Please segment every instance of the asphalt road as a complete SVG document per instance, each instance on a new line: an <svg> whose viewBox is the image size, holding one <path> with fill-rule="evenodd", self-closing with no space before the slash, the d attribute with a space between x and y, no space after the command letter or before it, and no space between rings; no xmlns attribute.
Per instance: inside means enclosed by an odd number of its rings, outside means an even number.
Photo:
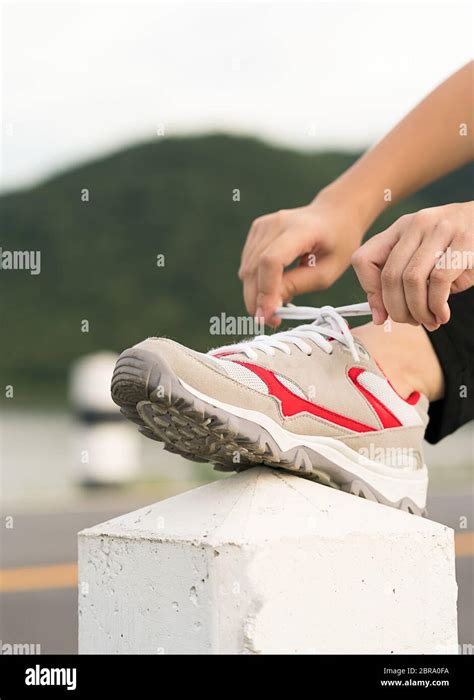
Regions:
<svg viewBox="0 0 474 700"><path fill-rule="evenodd" d="M77 594L74 565L77 559L76 536L78 531L144 505L159 498L147 496L121 498L112 507L110 496L103 500L94 498L94 509L85 506L70 512L10 514L2 516L0 569L9 571L7 591L0 593L0 645L5 643L38 644L40 653L77 653ZM465 533L473 530L473 494L446 494L432 497L429 504L430 518L450 526L462 535L464 545L456 564L459 593L458 609L459 619L459 640L461 644L474 644L474 562L472 542L474 533ZM25 575L30 582L28 589L24 590ZM23 573L15 570L27 566ZM6 517L14 518L7 523Z"/></svg>

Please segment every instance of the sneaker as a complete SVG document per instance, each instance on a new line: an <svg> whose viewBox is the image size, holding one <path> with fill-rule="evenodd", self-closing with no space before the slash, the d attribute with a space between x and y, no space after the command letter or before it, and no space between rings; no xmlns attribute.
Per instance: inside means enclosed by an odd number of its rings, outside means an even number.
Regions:
<svg viewBox="0 0 474 700"><path fill-rule="evenodd" d="M427 421L428 399L415 391L407 399L399 396L362 343L353 336L344 317L370 315L369 304L357 304L340 308L283 307L276 312L281 318L312 321L288 330L200 353L169 339L151 337L124 351L117 362L112 381L112 396L125 416L137 424L144 435L164 443L165 449L195 461L213 462L226 470L238 470L259 464L287 469L350 493L417 514L424 514L428 479L422 455L422 442Z"/></svg>

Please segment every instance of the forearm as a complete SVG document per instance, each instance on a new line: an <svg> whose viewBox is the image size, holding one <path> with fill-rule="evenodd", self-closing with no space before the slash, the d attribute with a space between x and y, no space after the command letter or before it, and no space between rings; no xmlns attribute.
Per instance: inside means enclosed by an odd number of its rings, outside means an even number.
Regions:
<svg viewBox="0 0 474 700"><path fill-rule="evenodd" d="M474 62L471 62L450 77L430 94L375 146L366 153L350 168L325 190L321 194L326 197L336 197L343 207L345 203L360 217L363 227L367 228L384 209L440 177L465 164L474 158L473 121L473 88Z"/></svg>

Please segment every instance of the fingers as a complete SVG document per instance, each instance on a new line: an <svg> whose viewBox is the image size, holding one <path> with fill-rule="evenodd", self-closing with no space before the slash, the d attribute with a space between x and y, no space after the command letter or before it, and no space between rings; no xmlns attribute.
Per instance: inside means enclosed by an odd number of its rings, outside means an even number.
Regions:
<svg viewBox="0 0 474 700"><path fill-rule="evenodd" d="M435 328L428 327L428 330L432 330L449 321L450 313L448 302L451 286L450 276L447 270L441 270L435 267L429 276L428 295L428 304L435 318Z"/></svg>
<svg viewBox="0 0 474 700"><path fill-rule="evenodd" d="M382 294L385 309L392 320L402 323L409 323L413 325L418 325L418 323L412 316L405 296L404 279L404 271L419 245L419 239L414 231L402 237L391 252L381 272Z"/></svg>
<svg viewBox="0 0 474 700"><path fill-rule="evenodd" d="M465 291L474 285L474 269L471 267L463 272L451 285L451 294L459 293ZM474 258L474 249L472 252Z"/></svg>
<svg viewBox="0 0 474 700"><path fill-rule="evenodd" d="M260 217L254 221L251 227L242 253L241 264L239 270L239 277L243 283L245 304L247 309L250 314L255 315L257 311L258 280L257 275L258 267L258 263L263 252L270 244L283 230L283 212L278 212L271 215Z"/></svg>
<svg viewBox="0 0 474 700"><path fill-rule="evenodd" d="M266 322L276 326L278 322L273 315L277 307L303 292L327 288L348 266L350 254L360 240L361 232L356 224L348 230L347 217L339 205L321 202L317 205L315 200L308 205L263 216L256 220L250 230L243 250L239 276L243 282L245 303L249 313L263 317ZM300 259L299 267L292 269L287 269L296 259Z"/></svg>
<svg viewBox="0 0 474 700"><path fill-rule="evenodd" d="M334 262L329 254L325 256L318 256L317 263L312 265L305 262L297 267L285 271L282 278L282 295L284 304L290 301L298 294L326 289L332 284L337 277L337 271L334 266Z"/></svg>
<svg viewBox="0 0 474 700"><path fill-rule="evenodd" d="M255 275L250 276L246 277L242 280L243 284L243 290L244 302L248 313L255 317L257 309L256 305L257 289L257 281Z"/></svg>
<svg viewBox="0 0 474 700"><path fill-rule="evenodd" d="M387 318L388 314L384 304L382 286L381 271L391 252L399 239L399 234L396 226L392 226L370 239L353 254L351 261L361 285L366 293L372 312L374 325L381 325Z"/></svg>
<svg viewBox="0 0 474 700"><path fill-rule="evenodd" d="M474 280L472 265L472 243L464 233L453 237L452 242L438 259L429 276L428 297L428 303L430 310L437 320L438 324L444 324L450 319L448 300L451 291L462 291L470 287Z"/></svg>
<svg viewBox="0 0 474 700"><path fill-rule="evenodd" d="M314 214L306 212L306 207L294 210L284 210L257 219L251 227L243 252L239 275L244 287L244 300L249 313L264 318L265 322L277 326L280 321L274 317L275 309L298 293L318 288L317 280L321 268L323 277L327 275L327 265L309 265L310 253L318 248L321 236ZM302 263L297 270L284 270L298 258L302 258ZM319 287L325 286L323 280Z"/></svg>
<svg viewBox="0 0 474 700"><path fill-rule="evenodd" d="M452 238L452 229L448 222L442 220L429 235L423 238L420 244L405 267L402 274L404 295L410 315L417 323L421 323L430 331L437 329L441 323L445 323L450 316L446 316L446 309L442 310L437 305L436 310L440 313L439 317L431 307L429 301L429 286L433 269L435 268L442 253L450 243Z"/></svg>
<svg viewBox="0 0 474 700"><path fill-rule="evenodd" d="M251 262L255 248L259 245L263 237L273 229L274 229L278 220L278 213L271 215L266 215L256 218L251 225L242 253L239 274L240 275L243 268L247 268Z"/></svg>
<svg viewBox="0 0 474 700"><path fill-rule="evenodd" d="M281 281L284 267L280 254L271 249L262 255L256 277L256 316L264 319L265 323L269 323L273 316L274 312L282 303L282 298L280 294Z"/></svg>
<svg viewBox="0 0 474 700"><path fill-rule="evenodd" d="M302 234L290 229L277 238L260 254L256 274L257 285L256 294L256 314L263 317L267 323L271 322L276 308L283 304L283 279L285 267L289 265L302 254L308 244ZM287 285L287 290L291 296L302 291L290 281ZM286 297L285 301L290 300Z"/></svg>
<svg viewBox="0 0 474 700"><path fill-rule="evenodd" d="M394 321L415 324L423 324L429 331L434 330L449 320L450 313L448 303L450 293L468 288L474 281L473 264L468 265L469 253L472 248L472 231L469 227L469 211L464 212L458 208L466 205L450 205L455 208L437 208L422 210L413 215L402 217L389 228L372 238L353 255L352 262L362 286L366 292L373 312L374 323L379 324L389 315Z"/></svg>

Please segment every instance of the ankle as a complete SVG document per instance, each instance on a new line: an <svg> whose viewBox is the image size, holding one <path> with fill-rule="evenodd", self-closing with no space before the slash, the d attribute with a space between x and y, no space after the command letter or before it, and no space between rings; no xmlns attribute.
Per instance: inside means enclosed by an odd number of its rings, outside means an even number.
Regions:
<svg viewBox="0 0 474 700"><path fill-rule="evenodd" d="M392 322L389 331L386 326L376 326L372 323L353 329L353 335L362 341L396 390L402 397L406 398L414 391L418 391L426 395L430 402L442 398L444 391L444 379L440 364L426 333L422 327Z"/></svg>

